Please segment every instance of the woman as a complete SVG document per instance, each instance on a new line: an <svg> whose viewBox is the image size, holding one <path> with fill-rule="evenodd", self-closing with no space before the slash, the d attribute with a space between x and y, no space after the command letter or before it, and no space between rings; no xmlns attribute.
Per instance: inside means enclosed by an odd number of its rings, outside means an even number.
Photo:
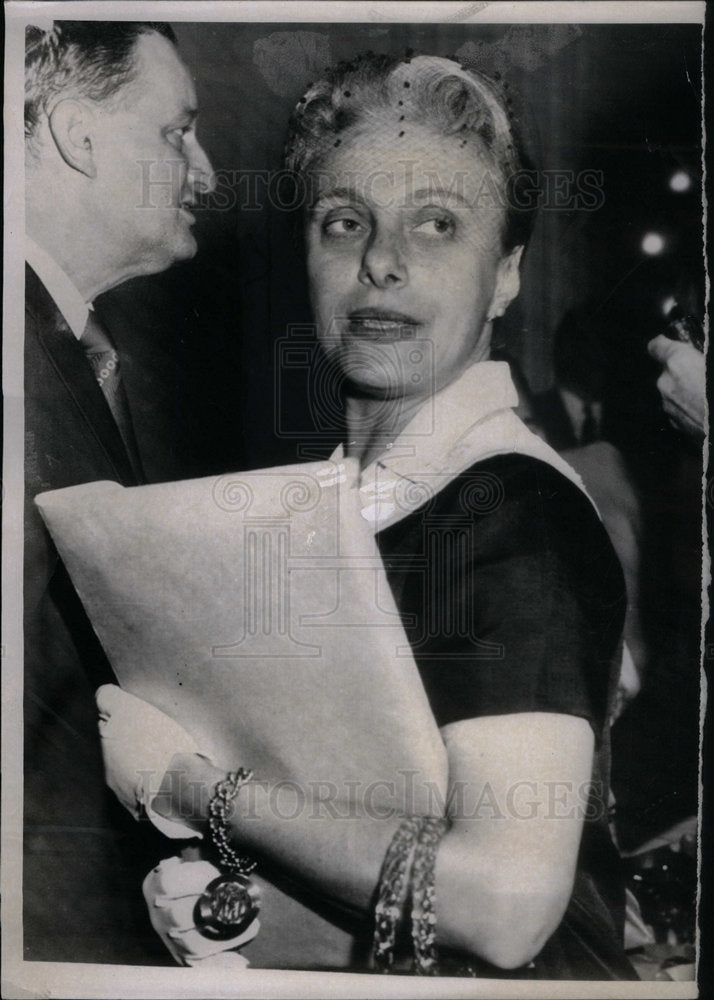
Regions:
<svg viewBox="0 0 714 1000"><path fill-rule="evenodd" d="M624 897L607 825L608 713L617 675L625 601L621 571L597 515L567 466L511 413L518 400L505 364L488 361L492 324L519 291L519 269L531 215L519 209L522 162L503 98L489 81L447 59L368 57L346 64L309 89L293 116L286 160L307 195L305 235L312 304L322 346L345 377L346 454L359 460L365 517L372 521L389 580L448 753L450 794L444 807L450 823L439 844L434 875L436 938L443 972L551 978L636 978L621 949ZM267 790L251 798L252 822L237 803L227 827L243 851L269 859L310 890L349 909L368 926L383 859L399 836L401 818L364 815L346 836L335 823L291 824L270 811ZM209 793L225 775L200 755L176 754L153 809L166 817L188 816L191 782ZM108 763L109 783L121 785L123 761L115 753ZM188 820L195 829L205 829L205 805ZM123 709L104 698L103 723Z"/></svg>

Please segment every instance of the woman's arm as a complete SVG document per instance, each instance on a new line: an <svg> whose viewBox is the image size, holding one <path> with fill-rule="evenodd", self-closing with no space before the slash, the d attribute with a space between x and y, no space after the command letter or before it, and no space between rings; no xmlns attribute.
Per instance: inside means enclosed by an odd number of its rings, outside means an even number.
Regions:
<svg viewBox="0 0 714 1000"><path fill-rule="evenodd" d="M534 959L561 921L572 891L592 768L594 735L585 719L555 713L523 713L466 720L442 729L449 756L451 797L448 811L453 824L438 854L436 873L436 908L439 943L475 954L502 968L516 968Z"/></svg>
<svg viewBox="0 0 714 1000"><path fill-rule="evenodd" d="M503 968L517 968L534 958L562 919L572 888L592 763L593 734L587 721L567 715L534 712L467 720L447 726L443 731L449 757L450 773L448 802L433 804L450 815L452 826L440 845L436 870L437 940L443 946L469 952ZM236 844L242 851L260 853L326 896L367 915L372 904L384 854L401 818L378 816L363 803L358 815L338 817L306 788L304 804L296 816L280 806L276 790L256 780L248 795L241 791L231 823ZM177 754L153 806L160 814L186 819L193 809L203 814L210 789L226 775L201 757Z"/></svg>

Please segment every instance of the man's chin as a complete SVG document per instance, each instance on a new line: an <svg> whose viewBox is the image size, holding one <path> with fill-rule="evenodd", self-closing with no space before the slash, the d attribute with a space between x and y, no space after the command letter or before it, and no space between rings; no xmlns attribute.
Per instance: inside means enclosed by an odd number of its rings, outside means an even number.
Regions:
<svg viewBox="0 0 714 1000"><path fill-rule="evenodd" d="M177 241L174 256L174 262L189 260L195 256L198 248L196 240L190 230L186 230L182 235L181 239Z"/></svg>
<svg viewBox="0 0 714 1000"><path fill-rule="evenodd" d="M153 273L158 273L167 270L176 264L190 260L197 254L197 243L190 231L182 234L180 238L168 241L163 245L161 255L157 255L156 266Z"/></svg>

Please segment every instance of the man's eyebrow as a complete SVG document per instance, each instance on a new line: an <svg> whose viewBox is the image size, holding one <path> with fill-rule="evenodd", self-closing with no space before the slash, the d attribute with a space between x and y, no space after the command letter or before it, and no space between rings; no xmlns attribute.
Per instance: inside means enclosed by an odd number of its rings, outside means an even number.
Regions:
<svg viewBox="0 0 714 1000"><path fill-rule="evenodd" d="M434 196L441 196L446 200L453 200L460 204L470 208L472 207L471 203L457 190L453 188L444 188L438 185L421 188L413 193L412 197L416 200L426 200Z"/></svg>

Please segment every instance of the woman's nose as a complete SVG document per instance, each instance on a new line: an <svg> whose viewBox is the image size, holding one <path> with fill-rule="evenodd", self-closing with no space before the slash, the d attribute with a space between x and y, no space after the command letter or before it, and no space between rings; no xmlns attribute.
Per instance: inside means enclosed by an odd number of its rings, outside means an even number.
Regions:
<svg viewBox="0 0 714 1000"><path fill-rule="evenodd" d="M365 249L358 277L362 284L383 289L407 284L408 276L407 269L399 239L396 235L386 233L382 234L374 233Z"/></svg>
<svg viewBox="0 0 714 1000"><path fill-rule="evenodd" d="M189 163L188 174L188 179L193 191L200 194L209 194L216 189L215 178L210 160L198 140L194 139L188 150L188 159Z"/></svg>

